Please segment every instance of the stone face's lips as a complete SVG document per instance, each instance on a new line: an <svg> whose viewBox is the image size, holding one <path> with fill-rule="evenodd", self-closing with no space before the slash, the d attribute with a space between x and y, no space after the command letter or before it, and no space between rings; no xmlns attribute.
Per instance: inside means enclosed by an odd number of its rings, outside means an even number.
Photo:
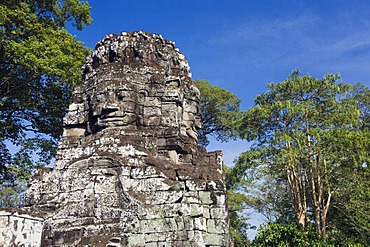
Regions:
<svg viewBox="0 0 370 247"><path fill-rule="evenodd" d="M105 115L98 118L96 124L100 126L122 126L134 123L135 122L137 118L135 114L125 114L121 116L107 116Z"/></svg>

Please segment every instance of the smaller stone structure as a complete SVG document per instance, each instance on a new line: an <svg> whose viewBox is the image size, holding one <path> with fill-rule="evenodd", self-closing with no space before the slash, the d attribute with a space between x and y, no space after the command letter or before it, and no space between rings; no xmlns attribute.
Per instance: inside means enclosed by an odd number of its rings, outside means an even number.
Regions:
<svg viewBox="0 0 370 247"><path fill-rule="evenodd" d="M14 209L2 209L0 212L0 247L17 246L32 247L36 247L40 246L44 219L40 216L31 215L29 212L23 212L22 210Z"/></svg>

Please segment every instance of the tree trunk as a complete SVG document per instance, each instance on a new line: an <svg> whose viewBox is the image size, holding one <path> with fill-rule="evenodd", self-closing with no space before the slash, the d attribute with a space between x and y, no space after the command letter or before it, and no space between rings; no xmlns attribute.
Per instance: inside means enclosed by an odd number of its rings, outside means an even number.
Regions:
<svg viewBox="0 0 370 247"><path fill-rule="evenodd" d="M288 179L291 197L292 204L292 208L295 214L297 221L304 230L307 216L306 204L304 198L305 196L300 189L299 181L297 178L295 173L293 169L288 170Z"/></svg>
<svg viewBox="0 0 370 247"><path fill-rule="evenodd" d="M288 182L291 196L292 208L295 214L297 220L300 226L304 229L307 218L306 194L305 180L302 176L301 169L301 165L297 164L294 160L290 159L289 166L287 173ZM290 146L289 142L286 143L286 147L289 151Z"/></svg>
<svg viewBox="0 0 370 247"><path fill-rule="evenodd" d="M325 203L324 198L321 203L322 207L321 220L321 233L324 238L326 237L326 227L327 215L331 202L331 198L333 193L330 188L326 189L328 190L328 196ZM327 170L326 160L324 158L323 162L324 170L324 176L326 175L328 171Z"/></svg>

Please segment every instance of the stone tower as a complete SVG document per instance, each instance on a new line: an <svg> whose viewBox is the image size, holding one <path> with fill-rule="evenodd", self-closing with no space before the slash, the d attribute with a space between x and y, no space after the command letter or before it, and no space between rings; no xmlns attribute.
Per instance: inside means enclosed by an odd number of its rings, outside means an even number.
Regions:
<svg viewBox="0 0 370 247"><path fill-rule="evenodd" d="M59 145L54 169L43 169L38 171L27 190L25 208L43 215L44 221L41 240L43 246L229 246L227 205L222 166L222 155L220 151L207 153L205 149L197 145L197 131L200 125L199 91L191 80L190 70L186 59L175 46L173 42L164 39L160 36L140 31L131 33L110 34L97 43L94 53L88 57L84 69L84 84L75 89L72 103L64 120L64 133Z"/></svg>

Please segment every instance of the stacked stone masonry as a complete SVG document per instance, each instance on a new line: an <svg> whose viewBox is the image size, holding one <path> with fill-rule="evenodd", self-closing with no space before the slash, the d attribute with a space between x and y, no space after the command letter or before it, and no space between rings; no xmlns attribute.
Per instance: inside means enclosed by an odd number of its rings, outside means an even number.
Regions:
<svg viewBox="0 0 370 247"><path fill-rule="evenodd" d="M39 215L30 214L29 212L25 212L21 210L13 209L4 209L0 211L0 246L9 247L9 246L40 247L40 243L43 225L43 218Z"/></svg>
<svg viewBox="0 0 370 247"><path fill-rule="evenodd" d="M57 158L53 169L49 168L40 169L30 183L26 196L25 210L43 215L44 220L41 242L43 246L229 246L229 233L226 191L224 181L222 155L220 151L206 153L205 148L197 145L197 132L200 126L199 91L192 82L188 63L173 43L157 35L140 31L131 33L110 34L97 43L94 53L88 57L84 69L84 84L75 89L69 111L64 120L64 133L58 147Z"/></svg>

